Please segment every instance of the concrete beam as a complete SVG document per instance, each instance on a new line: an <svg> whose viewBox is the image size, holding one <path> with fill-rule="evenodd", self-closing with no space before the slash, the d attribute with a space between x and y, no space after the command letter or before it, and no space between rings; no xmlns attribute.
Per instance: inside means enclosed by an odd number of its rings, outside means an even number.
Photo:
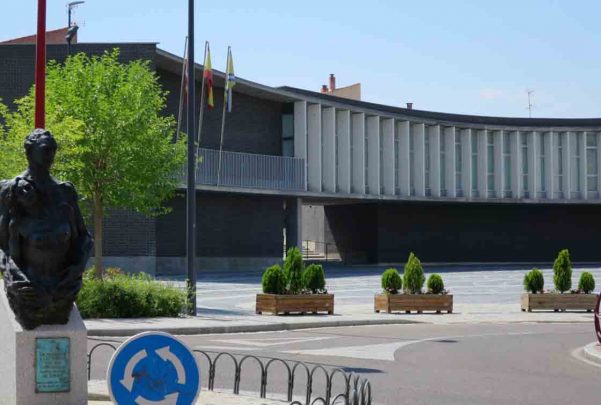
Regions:
<svg viewBox="0 0 601 405"><path fill-rule="evenodd" d="M398 171L400 190L400 195L405 197L410 196L410 178L411 174L410 155L410 121L403 121L401 122L397 122L397 130L399 138L398 153L398 157L399 161L398 166Z"/></svg>
<svg viewBox="0 0 601 405"><path fill-rule="evenodd" d="M337 154L338 158L337 178L338 184L338 188L340 192L350 194L351 192L351 137L350 110L336 110L336 131L338 142Z"/></svg>
<svg viewBox="0 0 601 405"><path fill-rule="evenodd" d="M352 152L352 183L353 193L358 194L366 194L365 185L365 167L366 163L365 158L365 117L364 113L351 113L351 120Z"/></svg>
<svg viewBox="0 0 601 405"><path fill-rule="evenodd" d="M367 116L366 125L368 148L367 164L368 166L368 194L373 195L380 195L380 136L380 116Z"/></svg>
<svg viewBox="0 0 601 405"><path fill-rule="evenodd" d="M307 125L308 145L307 155L308 175L308 190L316 192L322 192L322 122L321 104L312 104L307 106L307 113L308 121Z"/></svg>
<svg viewBox="0 0 601 405"><path fill-rule="evenodd" d="M389 195L395 195L395 151L395 126L394 119L382 119L382 139L383 143L382 148L382 154L383 176L382 180L384 189L384 194Z"/></svg>

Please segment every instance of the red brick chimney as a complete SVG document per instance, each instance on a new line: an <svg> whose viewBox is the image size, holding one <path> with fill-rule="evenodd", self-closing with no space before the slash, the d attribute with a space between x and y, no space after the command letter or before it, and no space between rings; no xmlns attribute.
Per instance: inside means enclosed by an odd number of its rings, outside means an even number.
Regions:
<svg viewBox="0 0 601 405"><path fill-rule="evenodd" d="M321 93L323 93L325 94L329 92L328 87L328 86L324 84L323 86L322 84Z"/></svg>
<svg viewBox="0 0 601 405"><path fill-rule="evenodd" d="M406 106L406 108L409 110L412 110L413 108L413 103L411 102L410 102L406 103L407 108Z"/></svg>
<svg viewBox="0 0 601 405"><path fill-rule="evenodd" d="M336 81L335 76L334 74L330 74L329 79L329 91L332 92L335 90L336 90Z"/></svg>

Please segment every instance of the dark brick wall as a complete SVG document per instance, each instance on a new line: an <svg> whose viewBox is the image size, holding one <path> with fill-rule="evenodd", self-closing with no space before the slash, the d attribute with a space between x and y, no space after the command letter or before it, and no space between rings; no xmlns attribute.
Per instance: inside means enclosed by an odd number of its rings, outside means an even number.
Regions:
<svg viewBox="0 0 601 405"><path fill-rule="evenodd" d="M270 101L247 96L234 91L232 113L227 113L224 134L224 150L251 153L271 155L281 155L281 115L284 107L283 103ZM203 148L219 149L223 99L223 88L214 86L214 98L215 106L212 110L205 106L201 144ZM176 117L178 116L178 110L181 81L181 76L159 69L158 73L165 90L169 91L168 100L168 111ZM200 110L200 95L201 89L200 84L197 88L197 110ZM185 114L181 130L187 131Z"/></svg>
<svg viewBox="0 0 601 405"><path fill-rule="evenodd" d="M104 229L103 251L105 256L154 256L156 253L156 224L154 218L150 218L138 213L128 210L110 210L105 218ZM90 226L90 230L93 234L93 226Z"/></svg>
<svg viewBox="0 0 601 405"><path fill-rule="evenodd" d="M0 45L0 97L10 108L14 108L14 100L26 95L34 83L35 59L35 45ZM154 63L156 52L156 45L147 43L133 44L83 44L72 45L72 53L84 52L90 55L99 55L116 47L120 49L120 61L125 62L139 59L151 61L151 65L154 69ZM56 60L61 63L67 56L67 45L47 45L47 61Z"/></svg>
<svg viewBox="0 0 601 405"><path fill-rule="evenodd" d="M198 193L197 198L197 231L196 247L198 256L209 257L276 257L282 255L284 218L283 197L233 195L212 193ZM186 242L186 217L185 197L174 198L170 205L173 209L170 214L157 218L156 225L157 247L157 256L185 256Z"/></svg>
<svg viewBox="0 0 601 405"><path fill-rule="evenodd" d="M415 252L424 262L487 262L552 261L560 249L569 248L575 261L601 261L601 252L597 242L601 237L601 207L596 205L485 204L403 203L338 206L327 206L326 212L335 239L344 256L348 260L366 255L370 262L404 262L411 251Z"/></svg>

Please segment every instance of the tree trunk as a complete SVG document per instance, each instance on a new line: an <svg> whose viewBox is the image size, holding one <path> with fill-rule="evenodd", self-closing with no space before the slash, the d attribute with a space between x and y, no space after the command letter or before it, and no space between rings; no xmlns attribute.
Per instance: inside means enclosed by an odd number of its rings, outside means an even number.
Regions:
<svg viewBox="0 0 601 405"><path fill-rule="evenodd" d="M94 200L94 251L95 269L95 273L97 278L102 279L103 271L103 266L102 262L103 256L103 206L101 198L95 195Z"/></svg>

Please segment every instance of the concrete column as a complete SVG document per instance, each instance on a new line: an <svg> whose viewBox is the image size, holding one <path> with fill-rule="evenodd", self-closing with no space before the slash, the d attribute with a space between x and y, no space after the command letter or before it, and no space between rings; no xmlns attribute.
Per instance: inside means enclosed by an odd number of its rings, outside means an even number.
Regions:
<svg viewBox="0 0 601 405"><path fill-rule="evenodd" d="M504 181L504 157L503 153L504 139L505 132L502 130L493 133L494 153L494 171L495 187L494 187L496 198L504 198L504 190L505 186Z"/></svg>
<svg viewBox="0 0 601 405"><path fill-rule="evenodd" d="M425 125L422 123L413 125L414 147L414 161L415 165L414 170L414 183L416 196L421 197L425 197Z"/></svg>
<svg viewBox="0 0 601 405"><path fill-rule="evenodd" d="M587 132L580 132L576 134L580 138L579 145L580 165L578 174L579 173L581 189L580 191L581 199L585 200L588 199L587 186L587 167L586 144L586 138Z"/></svg>
<svg viewBox="0 0 601 405"><path fill-rule="evenodd" d="M285 200L285 218L286 240L286 251L293 247L296 247L302 250L302 198L289 198Z"/></svg>
<svg viewBox="0 0 601 405"><path fill-rule="evenodd" d="M510 134L511 139L510 142L510 149L511 157L510 155L511 169L511 189L513 198L521 198L522 196L521 186L522 180L522 165L521 152L522 154L520 139L520 131L516 131Z"/></svg>
<svg viewBox="0 0 601 405"><path fill-rule="evenodd" d="M410 121L397 122L397 130L399 138L398 153L399 162L398 167L398 171L400 190L400 195L405 197L410 196L410 177L411 173L410 160Z"/></svg>
<svg viewBox="0 0 601 405"><path fill-rule="evenodd" d="M336 110L336 131L338 142L337 157L338 155L338 167L337 174L338 188L339 192L349 194L351 193L351 157L350 110Z"/></svg>
<svg viewBox="0 0 601 405"><path fill-rule="evenodd" d="M294 153L296 157L305 159L305 165L304 169L305 173L305 191L307 188L307 103L304 101L294 102Z"/></svg>
<svg viewBox="0 0 601 405"><path fill-rule="evenodd" d="M554 183L555 163L557 152L554 148L555 143L555 138L558 134L550 130L545 138L544 142L545 160L545 179L546 199L555 199L555 185Z"/></svg>
<svg viewBox="0 0 601 405"><path fill-rule="evenodd" d="M323 189L325 192L334 193L336 192L336 163L335 110L333 107L322 108L322 140L323 144L322 159L322 173Z"/></svg>
<svg viewBox="0 0 601 405"><path fill-rule="evenodd" d="M379 116L368 116L366 125L368 146L368 182L369 194L374 195L380 195L380 120Z"/></svg>
<svg viewBox="0 0 601 405"><path fill-rule="evenodd" d="M383 166L383 178L382 180L384 188L384 193L387 195L395 195L395 149L395 126L394 119L387 119L382 119L383 147L383 160L381 163Z"/></svg>
<svg viewBox="0 0 601 405"><path fill-rule="evenodd" d="M351 116L352 129L351 133L352 139L352 183L353 193L358 194L365 194L365 147L365 118L364 113L353 113Z"/></svg>
<svg viewBox="0 0 601 405"><path fill-rule="evenodd" d="M535 199L538 198L538 194L540 178L539 167L540 163L539 158L539 147L538 132L532 131L528 138L528 184L528 191L531 199Z"/></svg>
<svg viewBox="0 0 601 405"><path fill-rule="evenodd" d="M441 197L441 183L440 174L441 156L440 152L441 148L441 133L439 124L428 128L428 132L430 148L429 147L430 163L430 185L432 197Z"/></svg>
<svg viewBox="0 0 601 405"><path fill-rule="evenodd" d="M455 144L456 131L455 127L448 127L444 129L444 134L442 142L445 142L445 166L444 171L446 187L446 194L448 198L456 198L456 179L455 174L456 167Z"/></svg>
<svg viewBox="0 0 601 405"><path fill-rule="evenodd" d="M477 170L478 176L478 180L477 184L478 194L480 198L488 198L488 161L487 138L488 130L480 130L475 132L477 135L477 155L478 153L477 161L478 165Z"/></svg>
<svg viewBox="0 0 601 405"><path fill-rule="evenodd" d="M463 188L463 194L465 198L472 198L472 162L471 153L472 129L465 129L461 131L461 140L462 162L461 172Z"/></svg>
<svg viewBox="0 0 601 405"><path fill-rule="evenodd" d="M308 157L307 166L308 164L308 190L315 192L322 192L322 186L322 128L321 119L322 117L320 104L312 104L307 106L307 113L308 121L307 125L308 145L307 153Z"/></svg>

